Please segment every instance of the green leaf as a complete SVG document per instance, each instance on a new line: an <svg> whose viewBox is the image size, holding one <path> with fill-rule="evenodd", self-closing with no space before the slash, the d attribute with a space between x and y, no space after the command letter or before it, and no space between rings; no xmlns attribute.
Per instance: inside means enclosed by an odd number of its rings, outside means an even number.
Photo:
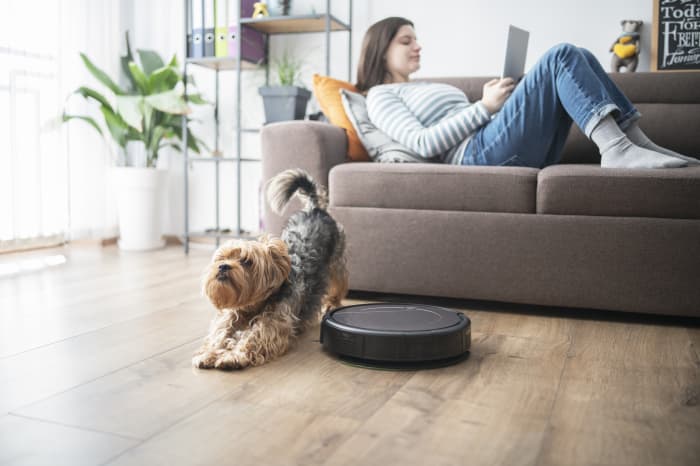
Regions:
<svg viewBox="0 0 700 466"><path fill-rule="evenodd" d="M187 143L188 149L198 154L202 152L200 148L199 145L203 146L208 152L211 152L210 148L199 139L193 136L191 132L188 134L188 138Z"/></svg>
<svg viewBox="0 0 700 466"><path fill-rule="evenodd" d="M196 87L196 84L194 76L195 75L189 74L185 77L187 78L188 87Z"/></svg>
<svg viewBox="0 0 700 466"><path fill-rule="evenodd" d="M144 73L149 76L156 70L165 66L165 65L162 59L155 51L149 50L142 50L138 49L137 52L139 56L140 62L143 68Z"/></svg>
<svg viewBox="0 0 700 466"><path fill-rule="evenodd" d="M181 95L181 91L174 89L173 90L147 96L145 98L146 103L163 112L173 114L186 114L190 112L189 108Z"/></svg>
<svg viewBox="0 0 700 466"><path fill-rule="evenodd" d="M130 44L128 31L126 31L125 35L127 54L124 56L120 57L122 72L128 79L129 85L126 91L127 94L132 94L136 91L137 85L129 69L128 64L134 60Z"/></svg>
<svg viewBox="0 0 700 466"><path fill-rule="evenodd" d="M134 61L132 50L130 44L129 35L129 31L125 31L125 40L126 44L127 54L126 56L131 60L129 61Z"/></svg>
<svg viewBox="0 0 700 466"><path fill-rule="evenodd" d="M144 134L137 131L132 127L128 125L128 130L125 138L127 142L128 141L143 141L144 139Z"/></svg>
<svg viewBox="0 0 700 466"><path fill-rule="evenodd" d="M102 113L110 133L115 141L120 147L125 148L127 140L127 136L129 135L129 125L117 114L104 107L99 107Z"/></svg>
<svg viewBox="0 0 700 466"><path fill-rule="evenodd" d="M97 101L103 106L107 107L112 111L112 106L103 95L94 90L84 86L80 86L74 93L82 95L85 99L91 98Z"/></svg>
<svg viewBox="0 0 700 466"><path fill-rule="evenodd" d="M130 71L128 66L129 62L134 61L125 56L120 58L122 70L128 81L128 85L127 85L125 90L125 94L132 94L136 93L137 89L137 84Z"/></svg>
<svg viewBox="0 0 700 466"><path fill-rule="evenodd" d="M173 89L181 79L179 72L175 69L170 67L162 67L151 74L148 79L150 88L155 93L167 91Z"/></svg>
<svg viewBox="0 0 700 466"><path fill-rule="evenodd" d="M164 142L161 147L170 147L175 149L179 151L181 151L181 145L175 142L170 141L168 142Z"/></svg>
<svg viewBox="0 0 700 466"><path fill-rule="evenodd" d="M174 54L171 60L168 64L167 66L170 67L177 69L179 69L179 64L177 58L178 57Z"/></svg>
<svg viewBox="0 0 700 466"><path fill-rule="evenodd" d="M117 96L117 110L126 123L141 133L143 130L143 122L144 118L143 105L143 97L139 96Z"/></svg>
<svg viewBox="0 0 700 466"><path fill-rule="evenodd" d="M188 130L187 139L187 145L188 149L196 153L201 153L201 145L206 151L211 152L210 148L190 130ZM174 134L177 139L182 143L182 127L181 123L182 117L179 122L172 125L176 130Z"/></svg>
<svg viewBox="0 0 700 466"><path fill-rule="evenodd" d="M146 129L150 128L153 125L154 115L155 112L157 117L157 111L149 104L144 99L142 103L143 115L143 119L147 127Z"/></svg>
<svg viewBox="0 0 700 466"><path fill-rule="evenodd" d="M150 152L157 154L157 150L164 135L166 131L165 127L160 126L156 126L153 131L149 144L148 148Z"/></svg>
<svg viewBox="0 0 700 466"><path fill-rule="evenodd" d="M128 65L130 72L134 79L141 94L146 95L151 93L149 88L148 79L141 69L140 69L136 63L132 61Z"/></svg>
<svg viewBox="0 0 700 466"><path fill-rule="evenodd" d="M191 94L193 95L188 95L187 98L188 102L190 102L197 105L202 105L211 104L211 102L204 100L201 96L201 94Z"/></svg>
<svg viewBox="0 0 700 466"><path fill-rule="evenodd" d="M110 89L113 93L117 95L122 95L126 93L116 84L115 84L107 74L93 64L90 60L84 53L79 53L86 67L91 74L102 83Z"/></svg>
<svg viewBox="0 0 700 466"><path fill-rule="evenodd" d="M104 137L102 130L93 118L79 115L70 115L63 112L62 118L63 122L67 122L71 120L82 120L90 124L100 135Z"/></svg>
<svg viewBox="0 0 700 466"><path fill-rule="evenodd" d="M165 148L169 147L174 149L178 151L178 152L182 152L181 146L179 144L172 142L166 142L168 143L164 143L159 147L161 148Z"/></svg>

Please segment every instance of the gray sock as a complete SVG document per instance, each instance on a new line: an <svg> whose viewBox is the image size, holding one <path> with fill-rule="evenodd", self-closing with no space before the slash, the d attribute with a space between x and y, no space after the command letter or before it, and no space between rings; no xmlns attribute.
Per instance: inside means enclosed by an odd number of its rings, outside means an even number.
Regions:
<svg viewBox="0 0 700 466"><path fill-rule="evenodd" d="M684 160L690 165L700 165L700 160L695 158L683 155L669 149L657 145L651 141L641 129L635 121L625 132L626 135L630 140L635 145L671 156Z"/></svg>
<svg viewBox="0 0 700 466"><path fill-rule="evenodd" d="M601 154L601 167L610 168L676 168L688 166L686 161L635 145L630 140L622 131L612 117L608 115L591 131L591 138L598 147Z"/></svg>

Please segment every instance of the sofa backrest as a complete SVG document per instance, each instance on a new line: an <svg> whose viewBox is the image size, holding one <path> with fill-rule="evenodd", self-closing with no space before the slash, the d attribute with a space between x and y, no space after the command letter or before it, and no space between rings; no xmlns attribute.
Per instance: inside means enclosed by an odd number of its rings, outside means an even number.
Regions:
<svg viewBox="0 0 700 466"><path fill-rule="evenodd" d="M690 156L700 157L700 72L636 72L634 73L610 73L610 77L635 105L642 114L639 125L654 142L660 145ZM573 125L562 154L562 163L600 163L600 157L593 143L585 137L577 126ZM463 90L471 102L481 99L483 84L494 77L450 77L448 78L430 78L424 80L450 84Z"/></svg>

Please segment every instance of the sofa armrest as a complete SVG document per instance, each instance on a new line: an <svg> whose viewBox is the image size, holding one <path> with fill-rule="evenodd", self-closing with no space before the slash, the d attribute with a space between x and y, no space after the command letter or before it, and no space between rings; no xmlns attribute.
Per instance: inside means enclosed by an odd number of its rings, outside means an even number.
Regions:
<svg viewBox="0 0 700 466"><path fill-rule="evenodd" d="M346 134L342 128L326 123L311 121L288 121L264 126L261 133L262 159L262 179L264 183L277 174L287 169L294 168L300 168L306 171L318 182L327 187L328 183L328 173L333 167L346 161L347 146L348 142ZM300 209L301 205L295 198L287 207L281 216L274 213L264 201L263 219L265 231L274 235L279 235L290 215Z"/></svg>

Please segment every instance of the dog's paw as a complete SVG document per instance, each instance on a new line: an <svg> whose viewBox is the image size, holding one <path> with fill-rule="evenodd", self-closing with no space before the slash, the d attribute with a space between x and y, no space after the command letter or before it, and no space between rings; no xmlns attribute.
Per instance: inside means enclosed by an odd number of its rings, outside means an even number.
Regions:
<svg viewBox="0 0 700 466"><path fill-rule="evenodd" d="M250 360L242 353L226 353L219 356L214 363L214 368L222 370L232 370L243 369L251 364Z"/></svg>
<svg viewBox="0 0 700 466"><path fill-rule="evenodd" d="M217 359L217 355L215 353L203 352L201 353L197 353L192 359L192 363L193 367L201 369L209 369L214 368Z"/></svg>

